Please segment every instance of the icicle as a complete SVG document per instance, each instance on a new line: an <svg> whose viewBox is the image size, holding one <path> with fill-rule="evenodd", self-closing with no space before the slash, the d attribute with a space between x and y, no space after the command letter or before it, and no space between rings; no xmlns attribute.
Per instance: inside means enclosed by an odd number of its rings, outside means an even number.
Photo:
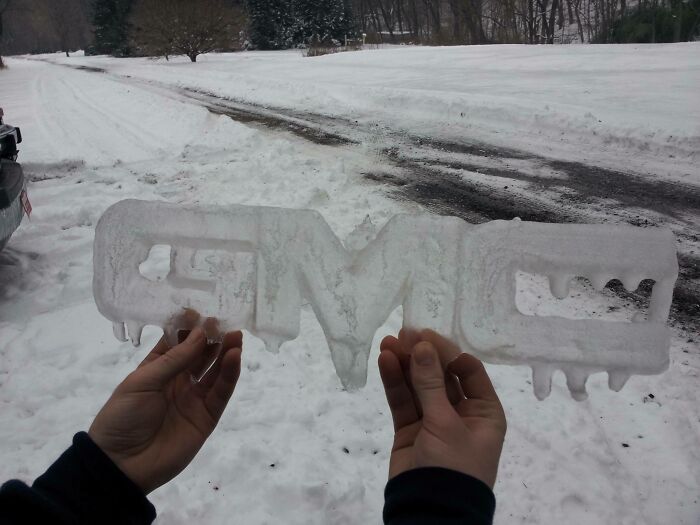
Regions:
<svg viewBox="0 0 700 525"><path fill-rule="evenodd" d="M128 340L126 336L124 323L120 322L113 322L113 331L114 335L119 341L124 342Z"/></svg>
<svg viewBox="0 0 700 525"><path fill-rule="evenodd" d="M613 370L608 372L608 384L610 389L618 393L624 386L630 377L629 373Z"/></svg>
<svg viewBox="0 0 700 525"><path fill-rule="evenodd" d="M129 337L131 339L133 346L139 346L144 325L137 322L132 321L128 321L126 324Z"/></svg>
<svg viewBox="0 0 700 525"><path fill-rule="evenodd" d="M672 301L675 279L664 279L662 280L657 280L652 289L652 294L649 305L648 317L651 322L657 322L664 323L669 314Z"/></svg>
<svg viewBox="0 0 700 525"><path fill-rule="evenodd" d="M265 333L261 334L258 334L258 336L263 342L267 351L273 354L278 354L280 349L281 345L285 342L283 338L270 334Z"/></svg>
<svg viewBox="0 0 700 525"><path fill-rule="evenodd" d="M551 388L553 369L550 365L542 364L539 363L532 366L533 378L533 387L536 398L541 401L547 398L551 392Z"/></svg>
<svg viewBox="0 0 700 525"><path fill-rule="evenodd" d="M577 401L582 401L588 398L585 385L588 378L588 373L582 369L576 368L567 368L565 371L567 382L567 386L573 398Z"/></svg>
<svg viewBox="0 0 700 525"><path fill-rule="evenodd" d="M570 281L572 277L570 275L562 274L554 274L549 277L550 289L553 296L559 299L564 299L569 295Z"/></svg>
<svg viewBox="0 0 700 525"><path fill-rule="evenodd" d="M359 342L352 342L327 339L332 359L343 385L347 391L354 391L364 386L367 380L367 374L368 358L370 350L370 345L364 345Z"/></svg>

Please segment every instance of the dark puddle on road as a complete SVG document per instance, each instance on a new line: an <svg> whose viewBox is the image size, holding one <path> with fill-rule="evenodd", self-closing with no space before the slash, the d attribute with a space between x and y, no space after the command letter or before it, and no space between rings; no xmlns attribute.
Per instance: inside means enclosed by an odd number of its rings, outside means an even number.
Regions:
<svg viewBox="0 0 700 525"><path fill-rule="evenodd" d="M80 65L75 65L61 64L59 65L64 65L71 68L83 71L91 72L96 73L106 73L106 69L96 67Z"/></svg>
<svg viewBox="0 0 700 525"><path fill-rule="evenodd" d="M260 124L268 128L283 131L288 131L304 139L317 144L329 146L340 146L354 144L356 142L336 134L326 132L318 128L311 127L294 121L268 114L262 114L256 111L228 106L209 104L205 104L206 109L214 114L227 116L236 121L243 123L251 123Z"/></svg>

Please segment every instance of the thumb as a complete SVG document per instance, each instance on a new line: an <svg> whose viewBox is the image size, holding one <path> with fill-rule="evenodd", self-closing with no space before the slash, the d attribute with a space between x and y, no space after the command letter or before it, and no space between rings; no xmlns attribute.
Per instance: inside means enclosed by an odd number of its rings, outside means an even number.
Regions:
<svg viewBox="0 0 700 525"><path fill-rule="evenodd" d="M149 363L142 369L144 376L151 380L156 382L159 387L162 387L178 375L193 366L201 356L206 346L206 340L202 328L196 327L191 331L186 339L166 352L157 359Z"/></svg>
<svg viewBox="0 0 700 525"><path fill-rule="evenodd" d="M414 348L411 358L410 374L414 390L421 405L424 417L434 417L448 414L453 410L447 396L444 373L436 348L429 342L420 342Z"/></svg>

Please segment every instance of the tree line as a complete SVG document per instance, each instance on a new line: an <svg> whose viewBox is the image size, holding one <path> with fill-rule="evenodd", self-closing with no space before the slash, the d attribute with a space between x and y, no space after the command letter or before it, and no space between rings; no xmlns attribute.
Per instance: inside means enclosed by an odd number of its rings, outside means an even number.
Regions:
<svg viewBox="0 0 700 525"><path fill-rule="evenodd" d="M469 44L508 43L543 44L581 42L611 43L688 41L700 36L700 0L639 0L628 4L628 0L355 0L356 19L361 23L360 30L376 41L398 43Z"/></svg>
<svg viewBox="0 0 700 525"><path fill-rule="evenodd" d="M506 43L547 44L577 42L619 43L626 42L663 42L686 41L700 38L700 0L0 0L0 54L35 53L84 49L91 53L120 56L141 55L173 56L180 53L195 61L199 54L217 50L233 50L242 47L257 49L281 49L315 44L340 45L346 38L357 39L364 37L369 43L403 43L444 45Z"/></svg>
<svg viewBox="0 0 700 525"><path fill-rule="evenodd" d="M90 23L90 0L0 0L0 54L37 53L82 48L88 45L92 38Z"/></svg>
<svg viewBox="0 0 700 525"><path fill-rule="evenodd" d="M246 25L243 0L0 0L0 54L41 53L82 49L91 54L110 54L116 56L185 54L195 61L198 54L216 50L232 50L238 48L239 33Z"/></svg>

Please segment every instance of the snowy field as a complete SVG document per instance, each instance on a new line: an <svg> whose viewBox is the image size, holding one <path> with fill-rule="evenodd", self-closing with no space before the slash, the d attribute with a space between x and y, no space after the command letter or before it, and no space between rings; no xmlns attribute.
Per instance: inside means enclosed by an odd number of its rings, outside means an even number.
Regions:
<svg viewBox="0 0 700 525"><path fill-rule="evenodd" d="M474 155L454 146L477 143L507 154L508 168L541 180L562 178L550 159L634 175L635 204L618 195L566 201L560 186L537 186L537 210L583 220L653 223L674 228L684 258L698 257L700 213L691 199L700 186L700 43L650 46L494 46L462 48L391 48L308 59L295 52L207 55L197 62L50 55L8 59L9 69L0 72L0 101L8 122L21 126L25 140L20 156L27 175L34 212L0 255L0 479L33 480L67 447L74 432L85 429L117 383L135 367L160 334L147 328L140 350L117 342L92 300L92 245L95 224L107 206L128 197L192 204L259 204L319 210L341 238L368 216L380 228L395 212L450 211L402 193L376 177L381 173L399 177L405 167L439 162L443 171L497 190L488 169L505 169L502 156L479 157L481 169L463 170ZM244 340L244 368L234 399L208 444L184 474L152 495L161 523L380 523L392 430L375 362L381 337L399 330L402 314L395 312L375 337L367 387L352 395L342 390L317 321L307 307L302 316L302 335L271 356L252 335ZM561 374L555 375L552 396L540 403L533 396L529 368L489 366L510 423L498 481L496 523L558 524L697 524L700 520L700 344L697 334L676 322L669 371L661 376L632 378L620 393L609 392L605 374L590 377L588 401L573 402ZM612 293L598 294L579 281L568 299L555 301L540 278L525 277L520 284L518 303L523 311L572 317L631 319L633 303ZM535 180L522 176L506 186L516 200L535 191ZM698 275L686 274L689 287ZM657 199L667 207L646 203Z"/></svg>

